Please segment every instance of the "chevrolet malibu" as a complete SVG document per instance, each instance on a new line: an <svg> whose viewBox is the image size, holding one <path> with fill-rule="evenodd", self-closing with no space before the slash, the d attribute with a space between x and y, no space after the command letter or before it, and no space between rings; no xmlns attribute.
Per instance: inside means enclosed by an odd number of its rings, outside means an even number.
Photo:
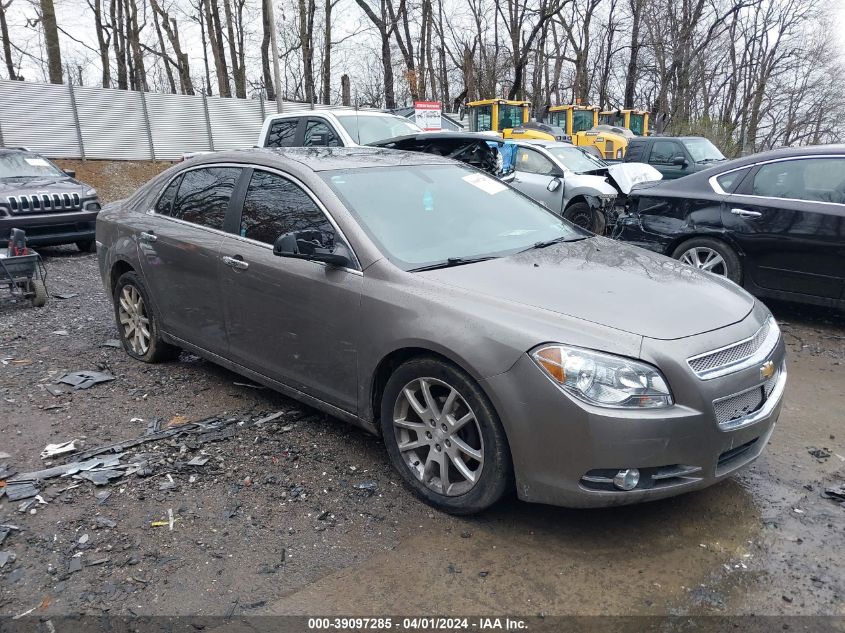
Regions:
<svg viewBox="0 0 845 633"><path fill-rule="evenodd" d="M455 514L485 509L513 489L523 500L576 507L605 506L657 499L710 486L759 457L778 419L785 384L784 347L777 324L764 306L732 282L653 253L587 233L487 174L446 158L374 148L313 148L227 152L205 155L167 170L127 199L104 208L97 221L99 265L127 354L145 363L173 359L182 348L383 437L389 459L411 489L429 503Z"/></svg>

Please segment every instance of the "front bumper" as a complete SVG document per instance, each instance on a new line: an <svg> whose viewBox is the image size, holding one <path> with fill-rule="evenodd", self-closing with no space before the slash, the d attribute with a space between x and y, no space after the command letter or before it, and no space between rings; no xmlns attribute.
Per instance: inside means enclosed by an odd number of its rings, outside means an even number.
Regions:
<svg viewBox="0 0 845 633"><path fill-rule="evenodd" d="M0 240L5 240L13 228L23 229L26 233L27 243L33 246L44 245L55 245L72 243L79 241L94 239L95 235L95 224L99 210L93 211L84 210L80 211L37 214L5 215L0 217Z"/></svg>
<svg viewBox="0 0 845 633"><path fill-rule="evenodd" d="M768 356L780 370L766 401L732 430L720 429L712 401L762 383L758 367L710 380L698 379L686 365L686 358L713 345L712 333L675 341L644 343L643 358L661 367L675 394L676 404L670 408L634 411L594 407L569 398L525 354L510 371L483 381L500 414L508 437L516 474L518 494L522 500L572 507L596 507L620 505L664 498L710 486L754 461L763 452L779 416L786 379L782 339ZM629 492L616 489L610 480L616 471L636 467L641 473L639 486ZM741 324L726 328L738 340L748 333L750 326ZM674 363L666 359L673 357L683 361Z"/></svg>

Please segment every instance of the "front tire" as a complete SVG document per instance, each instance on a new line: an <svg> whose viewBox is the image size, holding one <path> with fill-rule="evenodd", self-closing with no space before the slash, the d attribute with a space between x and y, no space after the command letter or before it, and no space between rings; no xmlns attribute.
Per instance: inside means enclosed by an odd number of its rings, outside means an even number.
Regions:
<svg viewBox="0 0 845 633"><path fill-rule="evenodd" d="M679 245L672 253L672 257L688 265L727 278L740 286L742 279L742 266L738 255L732 247L721 241L713 238L701 237L688 240Z"/></svg>
<svg viewBox="0 0 845 633"><path fill-rule="evenodd" d="M598 235L602 235L606 227L606 220L602 211L593 210L586 202L577 202L568 206L564 212L563 217L575 225L590 231Z"/></svg>
<svg viewBox="0 0 845 633"><path fill-rule="evenodd" d="M178 358L180 349L167 343L161 338L159 320L153 310L149 295L141 278L134 272L125 272L117 281L113 297L115 316L124 350L132 357L143 362L155 363Z"/></svg>
<svg viewBox="0 0 845 633"><path fill-rule="evenodd" d="M479 512L495 504L512 485L512 465L506 437L498 416L489 400L470 376L447 362L430 356L409 360L397 368L386 384L381 403L381 429L389 458L407 485L424 501L446 512L462 515Z"/></svg>

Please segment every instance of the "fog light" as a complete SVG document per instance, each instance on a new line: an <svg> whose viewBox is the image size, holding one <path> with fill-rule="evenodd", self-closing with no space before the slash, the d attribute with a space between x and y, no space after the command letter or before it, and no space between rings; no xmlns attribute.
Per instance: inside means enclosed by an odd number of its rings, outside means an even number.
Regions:
<svg viewBox="0 0 845 633"><path fill-rule="evenodd" d="M622 490L628 491L634 489L639 482L640 476L638 469L625 469L617 472L613 479L613 482L616 487Z"/></svg>

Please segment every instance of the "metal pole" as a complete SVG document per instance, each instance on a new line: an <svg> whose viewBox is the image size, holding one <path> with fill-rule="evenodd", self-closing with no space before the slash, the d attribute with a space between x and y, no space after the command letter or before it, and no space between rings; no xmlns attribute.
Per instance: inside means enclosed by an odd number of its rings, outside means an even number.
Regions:
<svg viewBox="0 0 845 633"><path fill-rule="evenodd" d="M5 144L3 136L2 127L2 121L0 121L0 147L5 147Z"/></svg>
<svg viewBox="0 0 845 633"><path fill-rule="evenodd" d="M273 58L276 103L277 107L277 112L281 113L283 109L281 93L281 82L279 60L279 54L276 33L276 25L274 0L265 0L269 5L269 10L271 22L270 37L271 35L271 46Z"/></svg>
<svg viewBox="0 0 845 633"><path fill-rule="evenodd" d="M79 116L74 93L72 82L70 78L70 74L68 71L68 87L72 112L73 114L75 127L76 129L81 158L84 162L86 159L84 145Z"/></svg>
<svg viewBox="0 0 845 633"><path fill-rule="evenodd" d="M262 123L263 121L266 117L265 105L265 101L263 95L264 94L259 94L260 112L261 119ZM0 140L2 140L2 137L0 137Z"/></svg>
<svg viewBox="0 0 845 633"><path fill-rule="evenodd" d="M145 122L151 157L154 162L156 159L151 128L151 124L147 107L144 92L142 89L139 93Z"/></svg>
<svg viewBox="0 0 845 633"><path fill-rule="evenodd" d="M209 111L207 101L207 95L203 92L202 96L207 130L207 134L209 145L210 151L215 151L214 146L212 130Z"/></svg>

